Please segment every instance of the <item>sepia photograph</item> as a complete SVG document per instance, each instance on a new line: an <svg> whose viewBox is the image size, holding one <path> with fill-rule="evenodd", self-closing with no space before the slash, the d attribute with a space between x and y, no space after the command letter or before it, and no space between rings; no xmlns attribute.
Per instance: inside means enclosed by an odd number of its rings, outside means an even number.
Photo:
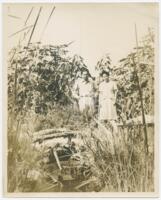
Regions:
<svg viewBox="0 0 161 200"><path fill-rule="evenodd" d="M3 165L4 195L12 197L32 197L36 196L55 197L71 197L78 196L89 197L130 196L135 197L140 196L145 197L158 196L158 184L159 146L158 142L159 134L158 120L159 116L159 41L159 2L150 2L126 3L121 2L105 3L3 3L3 70L6 77L5 82L5 99L6 105L4 109L6 120L3 136L4 140L4 161Z"/></svg>

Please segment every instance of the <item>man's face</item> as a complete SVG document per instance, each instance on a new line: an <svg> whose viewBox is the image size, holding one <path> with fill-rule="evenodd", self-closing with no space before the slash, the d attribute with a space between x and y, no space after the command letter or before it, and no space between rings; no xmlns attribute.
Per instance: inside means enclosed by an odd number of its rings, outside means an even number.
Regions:
<svg viewBox="0 0 161 200"><path fill-rule="evenodd" d="M87 72L83 72L82 75L83 80L87 81L88 80L88 76Z"/></svg>
<svg viewBox="0 0 161 200"><path fill-rule="evenodd" d="M104 73L102 77L103 81L108 82L109 82L109 75L105 74Z"/></svg>

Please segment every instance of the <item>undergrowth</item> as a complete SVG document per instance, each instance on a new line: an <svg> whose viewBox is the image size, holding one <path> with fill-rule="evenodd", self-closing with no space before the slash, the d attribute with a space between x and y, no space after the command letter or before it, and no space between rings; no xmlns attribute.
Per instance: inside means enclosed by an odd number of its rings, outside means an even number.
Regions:
<svg viewBox="0 0 161 200"><path fill-rule="evenodd" d="M37 131L50 128L54 128L67 127L67 128L81 131L82 138L91 163L91 170L93 175L98 183L96 187L95 191L110 192L154 192L154 148L151 144L151 150L148 155L145 155L144 146L143 128L141 126L133 127L122 127L116 132L113 131L109 125L103 125L97 121L93 121L89 124L85 122L83 117L78 113L72 113L71 108L67 109L56 108L58 110L52 110L46 115L37 115L31 111L23 116L19 115L15 116L10 114L10 120L8 120L8 185L7 183L8 192L44 192L51 191L60 192L62 187L60 183L56 181L53 177L54 172L46 170L42 164L43 152L37 151L32 143L32 134ZM151 134L151 140L153 140L154 133L153 126L148 133Z"/></svg>

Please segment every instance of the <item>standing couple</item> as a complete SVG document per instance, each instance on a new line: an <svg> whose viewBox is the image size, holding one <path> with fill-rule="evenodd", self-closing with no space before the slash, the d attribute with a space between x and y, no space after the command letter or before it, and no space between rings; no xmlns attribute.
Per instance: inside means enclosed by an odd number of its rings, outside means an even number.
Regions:
<svg viewBox="0 0 161 200"><path fill-rule="evenodd" d="M105 71L103 71L100 75L100 79L99 84L96 84L96 82L90 79L89 75L87 71L84 71L80 80L76 83L75 90L75 96L78 101L79 110L83 113L86 112L87 115L92 116L94 115L94 111L96 110L96 102L98 98L98 119L102 122L117 120L116 108L115 106L117 89L116 84L114 81L110 80L110 76L109 72Z"/></svg>

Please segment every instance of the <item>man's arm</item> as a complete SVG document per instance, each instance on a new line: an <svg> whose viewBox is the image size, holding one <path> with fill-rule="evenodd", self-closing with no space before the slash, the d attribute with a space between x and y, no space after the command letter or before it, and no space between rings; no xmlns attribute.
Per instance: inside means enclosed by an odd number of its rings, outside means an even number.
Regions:
<svg viewBox="0 0 161 200"><path fill-rule="evenodd" d="M78 100L79 98L79 85L77 81L76 84L75 84L73 89L72 94L74 98L74 99Z"/></svg>

